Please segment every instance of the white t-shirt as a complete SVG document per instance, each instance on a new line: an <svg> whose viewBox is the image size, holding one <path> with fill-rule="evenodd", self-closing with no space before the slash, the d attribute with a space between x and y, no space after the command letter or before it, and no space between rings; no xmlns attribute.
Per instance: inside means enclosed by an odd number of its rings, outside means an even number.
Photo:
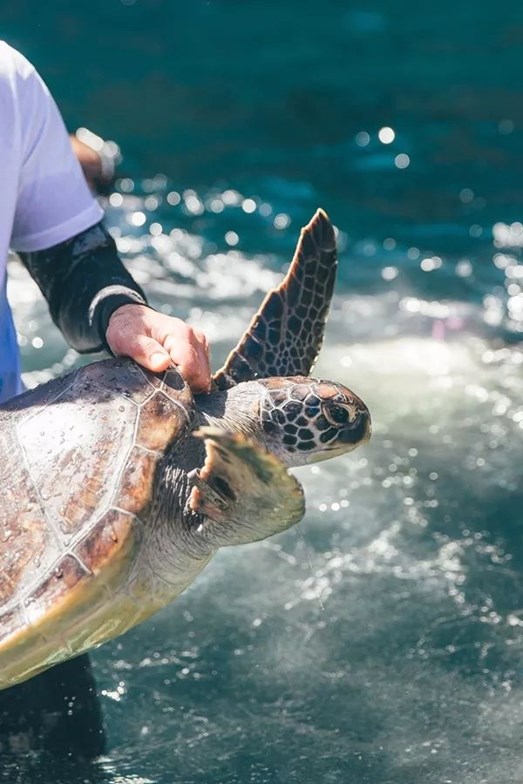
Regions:
<svg viewBox="0 0 523 784"><path fill-rule="evenodd" d="M20 251L32 251L45 249L64 241L85 230L101 220L103 212L89 191L77 160L74 154L61 116L46 86L31 64L20 54L0 40L0 402L21 391L18 349L11 311L6 296L6 262L9 248Z"/></svg>

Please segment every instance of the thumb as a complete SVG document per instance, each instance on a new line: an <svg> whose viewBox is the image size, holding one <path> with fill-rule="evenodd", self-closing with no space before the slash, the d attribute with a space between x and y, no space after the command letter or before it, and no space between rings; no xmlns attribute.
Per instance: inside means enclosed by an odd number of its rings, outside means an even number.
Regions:
<svg viewBox="0 0 523 784"><path fill-rule="evenodd" d="M120 335L119 339L108 344L115 354L129 356L139 364L145 368L154 372L159 372L167 369L171 363L171 359L169 354L161 344L153 338L143 335L135 335L131 337L124 335Z"/></svg>

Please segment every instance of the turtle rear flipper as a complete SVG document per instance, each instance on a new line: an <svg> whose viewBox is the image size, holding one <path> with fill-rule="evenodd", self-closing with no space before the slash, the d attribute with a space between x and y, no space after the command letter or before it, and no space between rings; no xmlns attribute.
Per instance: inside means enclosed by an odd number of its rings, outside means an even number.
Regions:
<svg viewBox="0 0 523 784"><path fill-rule="evenodd" d="M244 381L275 376L305 376L309 375L320 351L334 286L337 264L336 241L334 229L326 213L319 209L307 226L302 229L293 259L288 271L280 285L269 292L238 344L229 355L225 364L213 377L217 388L224 390Z"/></svg>
<svg viewBox="0 0 523 784"><path fill-rule="evenodd" d="M298 522L303 516L305 509L303 491L298 481L288 473L284 464L276 457L243 435L230 433L209 427L203 427L196 434L205 438L206 458L203 467L189 475L194 485L189 498L189 510L204 516L204 521L198 531L212 547L243 544L259 540L285 530Z"/></svg>

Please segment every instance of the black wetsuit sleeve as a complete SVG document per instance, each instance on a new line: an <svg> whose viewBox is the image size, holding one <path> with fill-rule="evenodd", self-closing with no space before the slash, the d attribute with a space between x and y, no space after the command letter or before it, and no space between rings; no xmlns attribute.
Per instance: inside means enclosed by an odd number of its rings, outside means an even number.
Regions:
<svg viewBox="0 0 523 784"><path fill-rule="evenodd" d="M95 352L104 349L109 350L105 338L110 315L120 306L131 303L147 304L144 294L120 261L114 241L103 225L99 223L69 240L45 250L19 253L22 261L41 290L48 303L52 319L62 332L70 345L81 353Z"/></svg>

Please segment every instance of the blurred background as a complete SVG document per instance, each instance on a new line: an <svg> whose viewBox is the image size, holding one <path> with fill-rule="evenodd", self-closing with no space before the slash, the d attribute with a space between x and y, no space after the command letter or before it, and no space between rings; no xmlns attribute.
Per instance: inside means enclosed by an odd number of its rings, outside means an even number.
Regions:
<svg viewBox="0 0 523 784"><path fill-rule="evenodd" d="M280 279L302 226L318 206L326 208L338 230L341 269L327 336L316 374L344 382L365 398L374 417L374 441L350 457L300 470L309 512L300 527L266 543L222 552L187 594L155 619L93 655L110 738L108 756L88 766L37 757L5 767L6 781L171 784L264 784L297 782L335 784L519 784L523 778L522 585L523 345L523 185L523 107L520 71L523 11L520 3L417 3L412 0L239 2L235 0L54 0L53 4L19 0L2 8L2 35L32 61L50 86L70 131L81 125L118 142L124 154L118 181L104 204L111 231L128 266L159 308L191 320L210 335L216 369L236 341L267 289ZM77 361L51 323L38 293L14 259L10 268L10 289L29 386L64 371Z"/></svg>

